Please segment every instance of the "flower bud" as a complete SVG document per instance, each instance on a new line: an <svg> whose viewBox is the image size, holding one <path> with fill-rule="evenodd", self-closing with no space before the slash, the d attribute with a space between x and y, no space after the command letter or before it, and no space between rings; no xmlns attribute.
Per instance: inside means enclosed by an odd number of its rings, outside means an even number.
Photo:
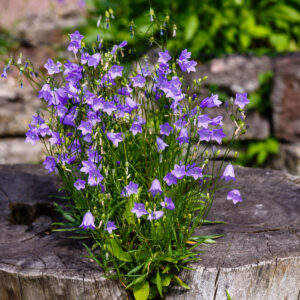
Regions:
<svg viewBox="0 0 300 300"><path fill-rule="evenodd" d="M238 122L237 122L240 128L243 129L245 125L245 124L242 120L238 120Z"/></svg>

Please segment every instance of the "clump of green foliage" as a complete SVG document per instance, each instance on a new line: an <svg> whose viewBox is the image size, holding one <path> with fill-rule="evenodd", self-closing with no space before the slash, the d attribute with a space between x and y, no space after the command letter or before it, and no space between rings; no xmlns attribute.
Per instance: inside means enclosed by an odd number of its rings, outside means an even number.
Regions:
<svg viewBox="0 0 300 300"><path fill-rule="evenodd" d="M176 20L173 27L179 29L176 38L168 41L168 48L172 50L187 48L191 49L196 57L202 58L230 53L243 52L261 54L271 54L275 52L286 52L300 50L300 2L296 0L266 0L252 1L248 0L186 1L180 0L176 1L166 0L162 1L154 0L148 2L139 0L126 0L122 1L114 0L99 1L95 0L87 0L87 5L89 12L85 33L88 40L92 40L99 31L95 26L96 21L101 14L103 23L108 21L111 31L100 30L100 35L107 40L117 37L117 39L130 39L130 26L140 29L134 33L136 38L131 40L137 50L144 51L146 46L141 42L148 28L144 25L151 17L149 10L149 4L166 22ZM155 29L153 35L159 36L159 29ZM174 33L168 32L163 28L165 35Z"/></svg>

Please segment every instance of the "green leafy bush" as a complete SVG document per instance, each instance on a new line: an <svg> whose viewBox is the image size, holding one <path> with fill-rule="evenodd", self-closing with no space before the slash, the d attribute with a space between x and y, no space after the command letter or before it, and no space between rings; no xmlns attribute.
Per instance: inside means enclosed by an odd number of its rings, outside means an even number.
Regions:
<svg viewBox="0 0 300 300"><path fill-rule="evenodd" d="M113 0L100 1L96 0L88 0L87 2L90 13L85 30L89 40L93 39L99 31L95 25L100 14L104 23L108 19L110 24L110 30L100 29L100 35L107 40L112 40L112 36L120 40L129 38L130 19L132 20L138 29L135 33L136 38L130 41L141 51L145 50L140 43L148 29L146 25L150 18L149 5L153 8L160 19L169 18L171 23L175 20L178 31L176 37L168 42L168 49L176 49L189 48L199 57L220 55L225 53L252 52L259 54L268 54L276 52L295 51L300 48L300 0L268 0L252 1L248 0L186 1L181 0L175 1L168 0L162 1L154 0L150 2L138 0L127 0L123 1ZM105 13L109 8L113 9L115 18L106 18ZM153 35L157 35L160 29L153 29ZM169 35L173 32L164 32Z"/></svg>

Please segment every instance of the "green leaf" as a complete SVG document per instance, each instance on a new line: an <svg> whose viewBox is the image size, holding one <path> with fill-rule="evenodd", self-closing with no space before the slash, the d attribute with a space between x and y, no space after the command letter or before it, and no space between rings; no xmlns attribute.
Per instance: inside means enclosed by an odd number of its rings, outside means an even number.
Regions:
<svg viewBox="0 0 300 300"><path fill-rule="evenodd" d="M88 252L90 256L91 259L92 257L93 261L94 259L96 263L100 266L102 266L100 262L95 256L90 249L84 242L83 244L84 246Z"/></svg>
<svg viewBox="0 0 300 300"><path fill-rule="evenodd" d="M243 49L247 49L249 46L251 42L251 37L246 33L241 33L239 37L240 41L241 44Z"/></svg>
<svg viewBox="0 0 300 300"><path fill-rule="evenodd" d="M176 275L174 275L174 278L177 283L181 286L186 289L190 289L190 287L185 283Z"/></svg>
<svg viewBox="0 0 300 300"><path fill-rule="evenodd" d="M69 213L65 211L56 203L54 203L55 207L58 212L62 214L63 217L67 220L71 222L76 222L76 221Z"/></svg>
<svg viewBox="0 0 300 300"><path fill-rule="evenodd" d="M268 14L275 19L278 19L285 20L289 22L300 22L300 14L297 10L290 6L282 4L277 4L279 5L274 6L267 11L267 15Z"/></svg>
<svg viewBox="0 0 300 300"><path fill-rule="evenodd" d="M161 276L161 280L162 286L166 287L170 285L171 280L173 277L173 275L169 274L162 274Z"/></svg>
<svg viewBox="0 0 300 300"><path fill-rule="evenodd" d="M79 236L70 236L67 238L74 239L79 239L77 240L84 239L88 239L92 237L88 235L83 236L77 235Z"/></svg>
<svg viewBox="0 0 300 300"><path fill-rule="evenodd" d="M184 36L186 41L188 41L192 39L195 33L198 28L199 24L199 20L197 15L195 13L194 15L190 15L186 23L185 29L185 33Z"/></svg>
<svg viewBox="0 0 300 300"><path fill-rule="evenodd" d="M124 215L129 224L135 224L135 220L134 215L131 211L134 205L134 202L133 197L129 197L128 201L125 208L125 212Z"/></svg>
<svg viewBox="0 0 300 300"><path fill-rule="evenodd" d="M111 239L106 245L107 245L107 248L112 255L122 261L129 262L133 261L132 260L131 256L127 253L122 250L119 246L116 240L115 239Z"/></svg>
<svg viewBox="0 0 300 300"><path fill-rule="evenodd" d="M159 271L157 271L156 280L156 285L159 293L161 297L163 297L162 290L162 283Z"/></svg>
<svg viewBox="0 0 300 300"><path fill-rule="evenodd" d="M231 295L230 297L229 293L227 289L226 292L227 300L232 300Z"/></svg>
<svg viewBox="0 0 300 300"><path fill-rule="evenodd" d="M79 229L77 228L63 228L59 229L52 229L51 231L59 232L68 231L75 231Z"/></svg>
<svg viewBox="0 0 300 300"><path fill-rule="evenodd" d="M126 286L126 290L127 289L132 286L134 286L144 281L146 277L146 274L144 274L142 275L136 279Z"/></svg>
<svg viewBox="0 0 300 300"><path fill-rule="evenodd" d="M201 223L205 225L218 224L226 224L226 222L222 221L215 221L205 220L201 220Z"/></svg>
<svg viewBox="0 0 300 300"><path fill-rule="evenodd" d="M257 156L257 163L260 165L262 165L266 160L268 156L268 155L267 151L263 150L264 151L260 151Z"/></svg>
<svg viewBox="0 0 300 300"><path fill-rule="evenodd" d="M144 264L141 264L134 268L128 272L127 276L137 272L138 271L146 264L142 263Z"/></svg>
<svg viewBox="0 0 300 300"><path fill-rule="evenodd" d="M269 36L270 32L270 28L265 26L259 25L255 25L255 26L248 28L250 29L249 32L252 36L252 37L257 38L264 38L268 36Z"/></svg>
<svg viewBox="0 0 300 300"><path fill-rule="evenodd" d="M289 36L286 34L276 33L272 33L270 37L270 43L274 46L276 50L280 52L280 51L284 51L288 46L289 40Z"/></svg>
<svg viewBox="0 0 300 300"><path fill-rule="evenodd" d="M150 290L148 281L146 280L145 280L140 283L135 285L133 288L133 292L135 300L147 300L149 295Z"/></svg>

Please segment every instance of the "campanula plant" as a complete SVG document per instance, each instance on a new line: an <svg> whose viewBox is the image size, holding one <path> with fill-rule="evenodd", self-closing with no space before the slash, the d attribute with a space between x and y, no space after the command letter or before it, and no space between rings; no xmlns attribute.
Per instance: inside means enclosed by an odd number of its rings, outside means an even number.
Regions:
<svg viewBox="0 0 300 300"><path fill-rule="evenodd" d="M206 241L206 237L194 236L195 229L205 222L219 182L235 181L235 173L231 163L225 169L224 162L234 141L243 131L244 107L249 102L246 94L240 94L224 105L215 94L201 100L199 93L201 79L196 79L191 87L185 80L185 73L195 72L197 63L185 48L177 58L165 49L158 52L156 65L150 65L146 58L133 66L128 76L124 74L127 46L126 40L108 50L102 50L101 46L89 51L85 48L84 37L76 30L70 37L68 48L75 59L54 62L51 58L44 66L47 73L40 87L31 64L23 66L11 58L5 68L3 77L11 64L17 66L38 90L38 96L47 106L47 115L39 114L33 117L26 135L26 142L34 144L39 140L44 144L47 156L43 164L48 171L58 173L62 180L64 190L69 199L64 209L58 208L66 218L66 223L60 223L66 230L75 232L80 237L90 239L85 244L89 257L94 259L104 271L107 277L120 280L129 293L134 295L137 300L163 297L172 281L186 288L190 288L178 277L180 270L187 268L188 262L198 259L197 246ZM235 129L233 136L228 137L223 125L223 116L210 117L210 111L222 106L230 113ZM225 137L230 140L221 164L214 164L219 152L217 148ZM242 201L240 191L228 190L227 199L236 203Z"/></svg>

